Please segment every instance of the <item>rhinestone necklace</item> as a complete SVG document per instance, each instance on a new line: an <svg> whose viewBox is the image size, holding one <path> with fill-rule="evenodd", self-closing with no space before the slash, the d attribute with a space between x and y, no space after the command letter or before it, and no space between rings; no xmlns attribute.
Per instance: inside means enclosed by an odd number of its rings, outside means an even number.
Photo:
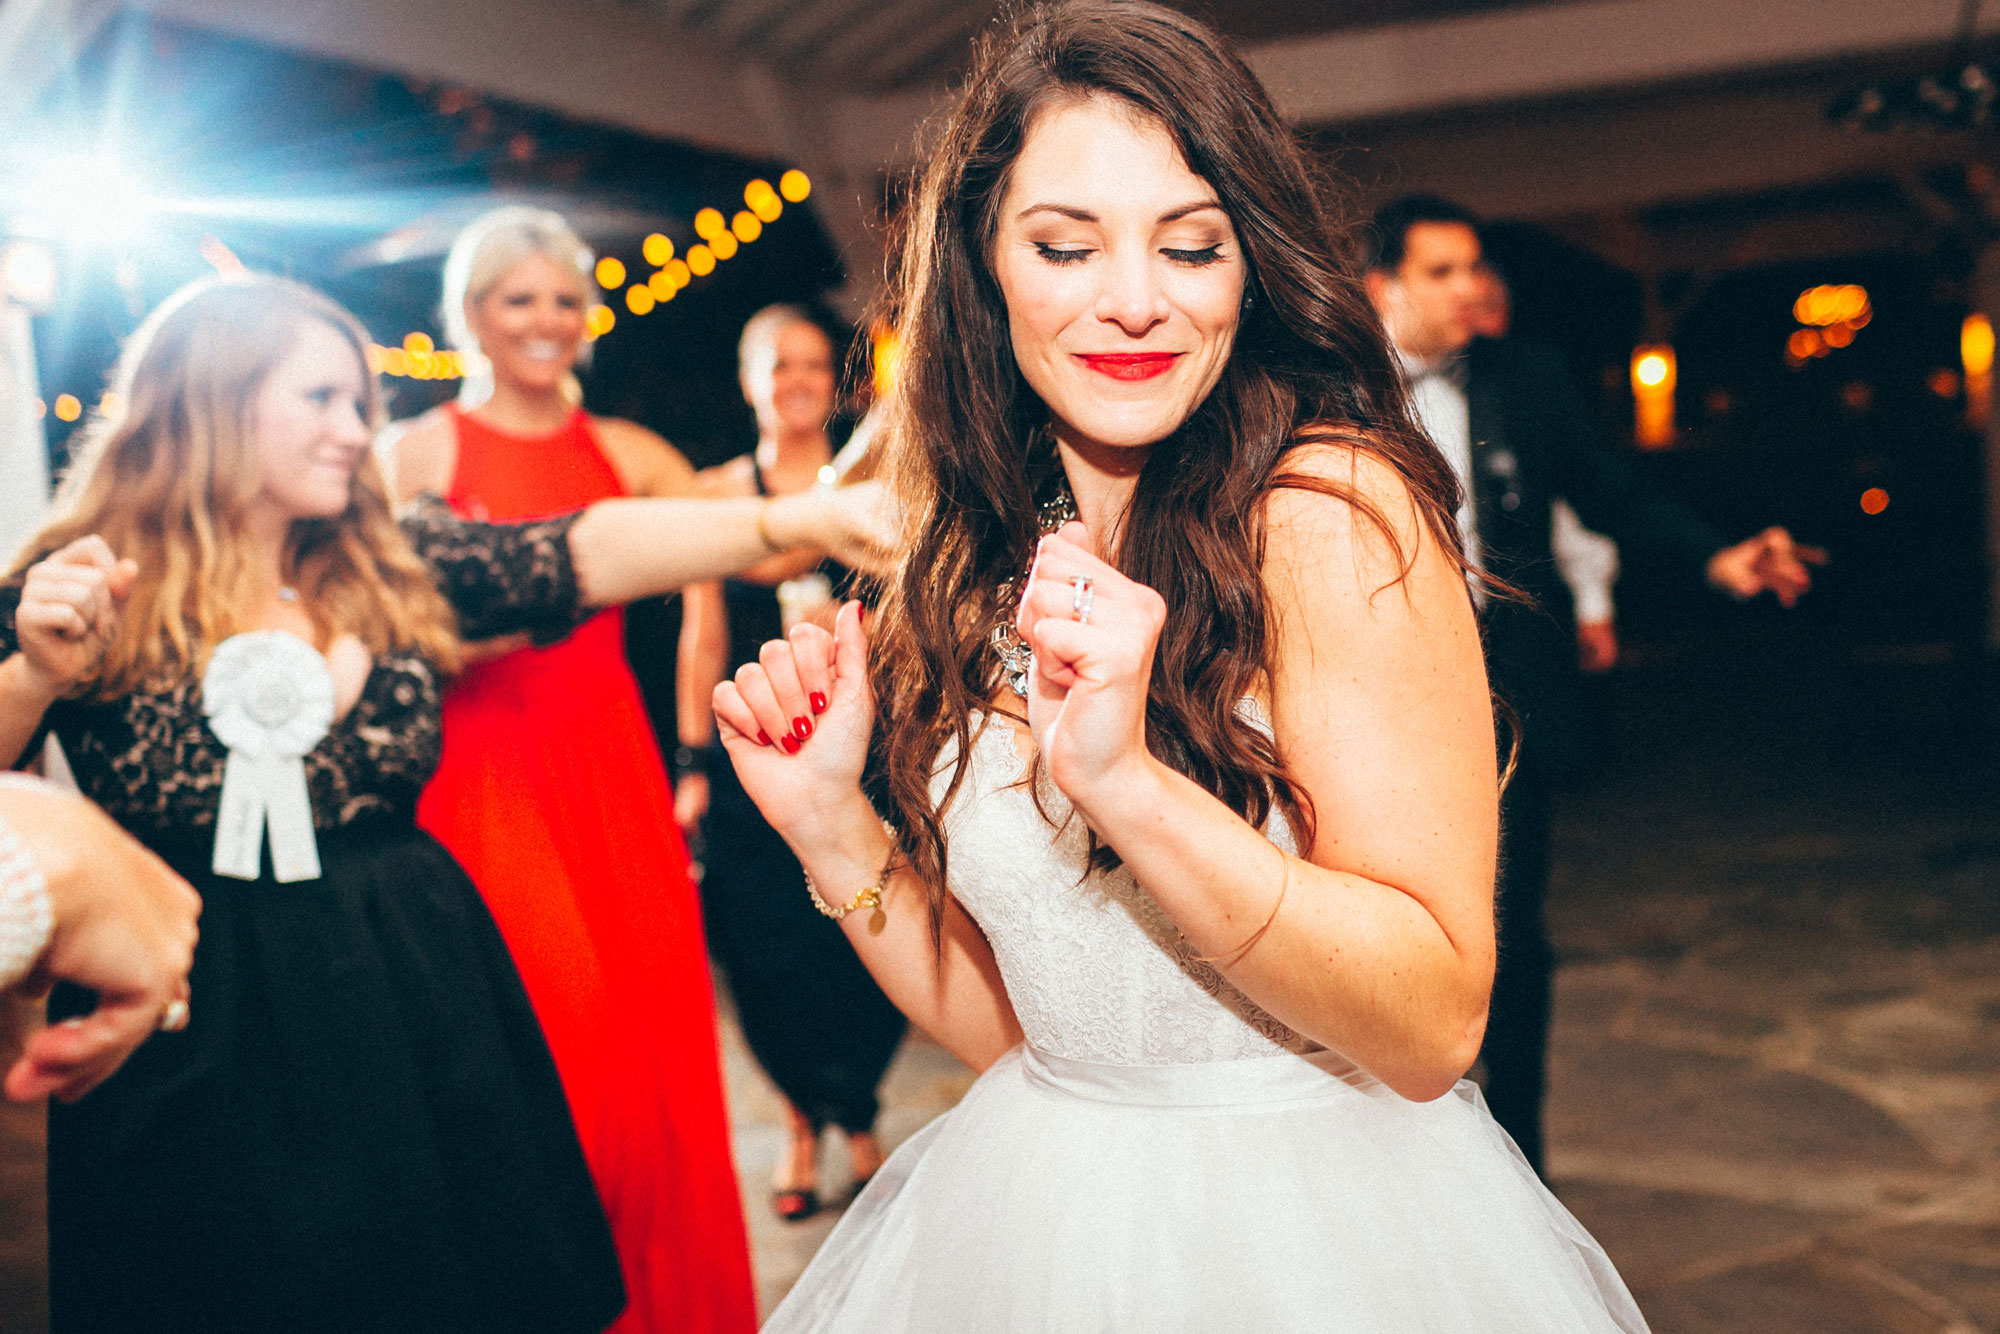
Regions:
<svg viewBox="0 0 2000 1334"><path fill-rule="evenodd" d="M1033 662L1032 651L1012 624L1030 572L1025 569L1019 576L1002 585L998 597L1001 619L991 632L990 642L999 660L1007 685L1019 698L1026 699ZM1066 478L1058 467L1054 492L1038 506L1038 530L1045 537L1078 517L1077 507Z"/></svg>

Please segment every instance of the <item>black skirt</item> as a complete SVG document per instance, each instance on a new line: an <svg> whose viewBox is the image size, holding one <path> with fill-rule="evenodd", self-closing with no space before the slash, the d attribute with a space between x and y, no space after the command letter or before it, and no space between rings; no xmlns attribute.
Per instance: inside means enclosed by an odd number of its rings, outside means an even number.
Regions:
<svg viewBox="0 0 2000 1334"><path fill-rule="evenodd" d="M151 1038L116 1075L75 1105L52 1107L48 1138L52 1327L59 1334L297 1334L415 1334L600 1331L624 1305L617 1259L547 1048L503 942L470 880L438 843L405 824L379 824L320 836L323 878L294 884L232 880L207 873L208 848L162 851L204 896L188 1029ZM89 995L70 991L52 997L52 1019L88 1009Z"/></svg>

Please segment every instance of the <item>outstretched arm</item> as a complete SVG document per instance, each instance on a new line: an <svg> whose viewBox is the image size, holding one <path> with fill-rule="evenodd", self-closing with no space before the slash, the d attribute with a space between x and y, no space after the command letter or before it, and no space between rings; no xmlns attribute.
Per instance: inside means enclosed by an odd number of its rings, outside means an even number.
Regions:
<svg viewBox="0 0 2000 1334"><path fill-rule="evenodd" d="M746 568L775 553L809 545L829 550L842 559L872 563L887 540L886 496L877 482L845 488L822 488L771 498L717 499L620 498L599 502L587 508L570 531L569 542L581 598L587 606L607 606L674 591L693 581L716 579Z"/></svg>
<svg viewBox="0 0 2000 1334"><path fill-rule="evenodd" d="M1308 491L1276 490L1267 503L1267 587L1277 620L1276 650L1269 665L1271 716L1279 751L1314 803L1318 836L1302 856L1287 855L1205 790L1157 760L1145 746L1145 708L1154 644L1168 610L1153 591L1126 579L1088 550L1088 533L1074 523L1043 543L1018 624L1038 657L1029 715L1050 776L1203 956L1210 956L1243 993L1295 1030L1344 1054L1407 1098L1430 1099L1449 1091L1480 1048L1494 964L1493 896L1498 797L1492 717L1478 634L1463 578L1425 528L1398 474L1363 452L1321 449L1299 466L1360 491L1394 524L1397 543L1414 558L1405 578L1394 546L1346 502ZM1076 578L1093 579L1090 621L1076 619Z"/></svg>

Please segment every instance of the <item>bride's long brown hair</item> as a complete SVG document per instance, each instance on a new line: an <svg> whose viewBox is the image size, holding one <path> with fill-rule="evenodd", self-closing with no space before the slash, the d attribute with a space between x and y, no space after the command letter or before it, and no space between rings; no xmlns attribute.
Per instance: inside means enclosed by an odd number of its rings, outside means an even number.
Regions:
<svg viewBox="0 0 2000 1334"><path fill-rule="evenodd" d="M1310 801L1264 732L1242 720L1235 705L1259 685L1273 642L1273 613L1262 578L1265 497L1276 486L1312 488L1355 506L1411 562L1388 518L1353 488L1292 473L1286 458L1304 442L1340 442L1378 457L1404 479L1430 538L1464 567L1456 523L1459 487L1449 465L1413 422L1401 376L1361 283L1332 192L1246 66L1202 23L1144 0L1074 0L1025 8L984 37L963 98L948 119L907 217L889 302L903 339L887 465L910 519L905 555L886 588L874 657L879 757L906 856L931 889L934 925L941 917L946 855L939 813L964 781L975 715L1001 686L989 632L1006 615L999 590L1025 568L1037 537L1036 488L1058 464L1047 439L1048 411L1017 369L990 255L1010 170L1038 114L1090 96L1113 97L1167 129L1190 169L1215 189L1248 260L1246 306L1232 356L1216 388L1179 429L1153 447L1138 479L1114 564L1161 594L1170 609L1154 660L1146 735L1151 752L1260 827L1276 806L1310 847L1314 826ZM955 746L957 758L941 802L931 795L941 756Z"/></svg>

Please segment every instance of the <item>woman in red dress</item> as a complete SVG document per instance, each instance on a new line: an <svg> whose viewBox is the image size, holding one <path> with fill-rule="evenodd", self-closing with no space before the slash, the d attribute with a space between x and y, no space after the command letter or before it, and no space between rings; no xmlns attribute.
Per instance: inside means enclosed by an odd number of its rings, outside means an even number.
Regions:
<svg viewBox="0 0 2000 1334"><path fill-rule="evenodd" d="M756 1325L755 1300L725 1108L699 904L673 814L671 789L623 649L623 612L612 608L553 644L511 643L463 672L444 701L444 759L424 795L418 818L469 870L507 941L554 1055L587 1159L612 1225L630 1300L616 1334L748 1334ZM661 437L628 422L594 419L576 406L571 389L591 299L589 251L557 214L510 207L479 218L458 240L445 267L446 327L474 365L471 399L421 416L394 436L392 460L400 494L440 493L461 516L513 521L558 514L607 496L685 492L693 471Z"/></svg>

